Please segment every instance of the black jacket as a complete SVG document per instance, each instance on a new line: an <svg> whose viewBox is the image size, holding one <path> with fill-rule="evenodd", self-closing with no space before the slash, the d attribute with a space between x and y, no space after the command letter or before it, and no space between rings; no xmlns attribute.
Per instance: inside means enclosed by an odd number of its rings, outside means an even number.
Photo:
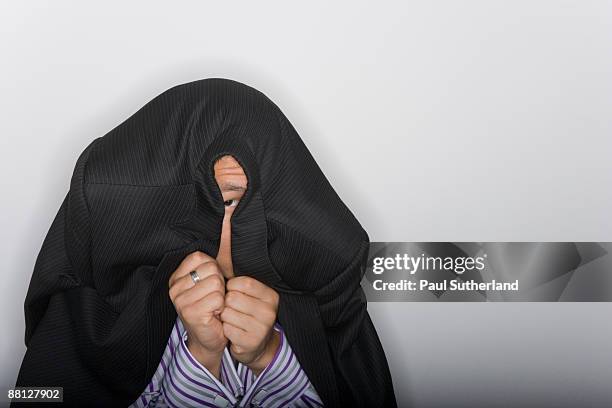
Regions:
<svg viewBox="0 0 612 408"><path fill-rule="evenodd" d="M25 302L27 352L18 375L17 386L64 386L64 401L74 405L128 405L140 395L156 370L177 315L168 295L168 279L183 258L196 249L216 257L224 210L220 191L214 179L213 165L216 158L229 153L240 162L248 178L248 188L232 216L232 259L236 275L249 275L276 289L280 295L278 319L300 363L327 407L396 406L391 378L384 352L367 310L360 280L364 273L369 244L368 235L331 186L291 124L276 105L258 90L228 79L207 79L176 86L162 93L106 135L96 139L79 155L67 194L48 233L38 257Z"/></svg>

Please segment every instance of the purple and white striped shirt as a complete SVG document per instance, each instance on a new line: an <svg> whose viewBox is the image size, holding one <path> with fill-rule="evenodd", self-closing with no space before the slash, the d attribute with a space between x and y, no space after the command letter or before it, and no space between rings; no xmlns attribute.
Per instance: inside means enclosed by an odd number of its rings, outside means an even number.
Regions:
<svg viewBox="0 0 612 408"><path fill-rule="evenodd" d="M263 407L267 408L286 407L323 407L322 402L296 358L279 324L275 324L274 329L280 333L280 344L272 360L266 368L257 376L245 365L238 362L236 366L227 347L221 360L220 379L218 379L192 356L187 347L187 334L181 321L178 316L159 365L151 381L142 394L130 407L139 408L168 407L172 408L195 407Z"/></svg>

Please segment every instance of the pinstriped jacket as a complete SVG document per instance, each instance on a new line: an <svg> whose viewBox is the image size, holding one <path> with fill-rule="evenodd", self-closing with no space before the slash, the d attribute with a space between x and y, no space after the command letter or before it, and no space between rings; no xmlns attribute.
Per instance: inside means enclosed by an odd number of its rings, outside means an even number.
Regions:
<svg viewBox="0 0 612 408"><path fill-rule="evenodd" d="M245 171L249 185L232 216L232 259L235 275L250 275L279 292L278 321L299 363L326 407L392 407L396 405L387 360L369 315L361 286L369 245L369 236L335 191L287 118L271 100L252 87L227 79L206 79L176 86L160 94L104 136L94 139L77 159L69 189L39 252L25 302L27 350L17 380L17 386L63 386L65 405L127 406L136 400L154 376L178 316L167 294L167 279L186 255L198 249L212 255L217 254L224 206L212 169L215 159L226 154L234 155Z"/></svg>

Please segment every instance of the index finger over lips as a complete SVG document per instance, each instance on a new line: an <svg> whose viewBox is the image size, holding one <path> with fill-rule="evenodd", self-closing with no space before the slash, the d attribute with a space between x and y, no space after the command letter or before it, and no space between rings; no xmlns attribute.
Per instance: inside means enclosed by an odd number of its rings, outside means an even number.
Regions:
<svg viewBox="0 0 612 408"><path fill-rule="evenodd" d="M174 284L176 280L188 274L202 264L209 262L216 262L215 258L214 258L203 252L199 251L195 251L186 256L179 265L175 271L171 276L169 280L169 288ZM205 278L202 275L201 278Z"/></svg>

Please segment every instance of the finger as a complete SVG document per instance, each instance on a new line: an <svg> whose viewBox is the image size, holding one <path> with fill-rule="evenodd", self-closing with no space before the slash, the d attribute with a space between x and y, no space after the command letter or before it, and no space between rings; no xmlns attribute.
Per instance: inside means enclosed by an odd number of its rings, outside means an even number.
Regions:
<svg viewBox="0 0 612 408"><path fill-rule="evenodd" d="M211 275L206 278L195 285L179 293L176 297L172 298L172 292L171 294L171 298L176 307L183 307L196 302L213 292L217 292L223 296L224 296L225 287L223 279L217 275ZM172 291L178 284L178 283L170 290Z"/></svg>
<svg viewBox="0 0 612 408"><path fill-rule="evenodd" d="M276 320L276 314L269 304L261 300L237 291L232 290L227 292L225 296L225 306L252 317L263 323L268 324Z"/></svg>
<svg viewBox="0 0 612 408"><path fill-rule="evenodd" d="M196 251L191 253L184 258L175 271L171 276L169 280L169 286L172 286L173 282L177 279L187 274L196 268L200 265L209 262L216 262L215 258L214 258L200 251Z"/></svg>
<svg viewBox="0 0 612 408"><path fill-rule="evenodd" d="M243 350L239 349L244 346L248 340L248 333L242 329L231 324L226 322L222 323L223 328L224 336L232 343L230 347L239 352ZM238 347L238 350L235 349Z"/></svg>
<svg viewBox="0 0 612 408"><path fill-rule="evenodd" d="M262 324L255 319L251 316L239 312L229 307L224 307L220 315L221 321L228 323L247 332L259 333L258 332L265 329Z"/></svg>
<svg viewBox="0 0 612 408"><path fill-rule="evenodd" d="M207 262L198 266L194 269L200 278L199 284L210 276L218 276L221 280L223 284L223 288L225 288L225 281L216 262ZM187 274L179 278L175 279L170 288L170 296L173 300L180 294L196 285L190 275Z"/></svg>
<svg viewBox="0 0 612 408"><path fill-rule="evenodd" d="M222 309L224 300L223 296L218 292L212 292L199 301L191 304L180 310L179 312L183 321L190 322L199 322L205 324L209 324L214 318L214 311Z"/></svg>
<svg viewBox="0 0 612 408"><path fill-rule="evenodd" d="M197 273L201 280L202 279L211 275L217 275L223 278L223 275L217 261L213 259L212 261L209 261L199 265L194 269ZM188 273L186 276L190 277Z"/></svg>
<svg viewBox="0 0 612 408"><path fill-rule="evenodd" d="M264 284L253 278L248 276L238 276L228 280L226 287L227 291L235 290L256 298L268 303L273 304L277 301L278 295L274 290Z"/></svg>

